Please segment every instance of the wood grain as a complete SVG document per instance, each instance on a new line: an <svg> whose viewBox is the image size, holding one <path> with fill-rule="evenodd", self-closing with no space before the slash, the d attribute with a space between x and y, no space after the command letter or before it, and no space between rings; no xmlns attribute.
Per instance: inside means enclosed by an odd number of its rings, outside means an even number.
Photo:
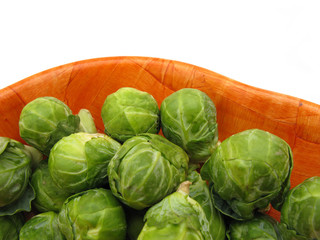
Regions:
<svg viewBox="0 0 320 240"><path fill-rule="evenodd" d="M307 178L313 176L320 176L320 106L311 102L285 95L249 86L203 68L180 62L163 59L142 57L110 57L86 60L68 64L47 70L20 81L0 91L0 135L23 141L19 136L18 123L20 113L25 104L40 96L53 96L65 102L76 113L82 108L86 108L91 111L99 129L103 132L103 125L100 113L105 97L123 86L132 87L148 92L154 96L160 106L163 99L175 91L187 87L196 88L208 94L215 103L217 110L219 137L221 141L233 134L251 128L259 128L270 132L282 138L289 143L293 151L294 161L294 166L290 185L295 186ZM272 209L270 214L279 220L279 213Z"/></svg>

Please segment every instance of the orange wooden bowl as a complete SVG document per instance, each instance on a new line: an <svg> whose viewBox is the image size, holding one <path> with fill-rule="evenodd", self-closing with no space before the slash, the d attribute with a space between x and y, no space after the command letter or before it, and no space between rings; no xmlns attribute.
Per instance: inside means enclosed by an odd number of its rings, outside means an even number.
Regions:
<svg viewBox="0 0 320 240"><path fill-rule="evenodd" d="M284 139L292 147L294 159L294 168L292 173L291 182L292 187L300 183L308 177L320 175L320 106L316 104L297 98L249 86L203 68L180 62L157 58L137 57L110 57L86 60L72 63L50 69L34 75L5 88L0 91L0 136L6 136L23 142L19 135L18 123L21 110L29 102L38 97L45 96L52 96L64 101L76 114L82 107L90 110L100 131L104 130L103 123L100 115L102 106L106 96L114 92L121 87L133 87L151 93L160 105L163 99L172 93L182 88L196 88L208 94L216 105L217 113L219 137L221 141L233 134L237 133L246 129L257 128L268 131ZM279 220L281 215L272 208L269 214Z"/></svg>

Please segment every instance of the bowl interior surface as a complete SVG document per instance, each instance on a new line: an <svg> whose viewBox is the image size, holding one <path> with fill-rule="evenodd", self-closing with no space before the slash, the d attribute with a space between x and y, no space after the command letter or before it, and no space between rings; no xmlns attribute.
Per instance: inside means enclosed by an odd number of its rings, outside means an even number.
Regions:
<svg viewBox="0 0 320 240"><path fill-rule="evenodd" d="M87 60L71 63L53 68L36 74L0 90L0 136L9 137L23 142L19 135L19 129L18 124L21 111L26 104L38 97L45 96L52 96L64 101L76 114L82 107L90 110L101 133L104 129L101 117L101 109L106 97L122 87L133 87L150 93L157 100L159 107L163 99L174 92L182 88L196 88L206 93L216 104L219 136L219 140L222 141L231 135L247 129L256 128L268 131L284 139L291 147L293 152L294 166L291 178L291 187L295 186L311 176L320 176L320 106L316 104L297 98L249 86L226 77L209 70L186 63L164 59L144 57L107 57ZM272 209L270 214L279 220L279 212Z"/></svg>

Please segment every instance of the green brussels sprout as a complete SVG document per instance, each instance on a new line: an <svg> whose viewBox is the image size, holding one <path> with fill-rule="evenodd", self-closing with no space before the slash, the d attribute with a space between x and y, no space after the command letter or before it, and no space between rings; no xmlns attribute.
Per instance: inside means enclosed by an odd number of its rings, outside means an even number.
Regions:
<svg viewBox="0 0 320 240"><path fill-rule="evenodd" d="M189 170L188 178L186 179L193 183L190 186L190 190L189 196L193 199L197 201L201 206L206 215L206 217L209 223L210 228L209 229L210 233L214 240L224 240L225 238L226 228L223 216L214 206L213 199L211 195L210 190L205 180L203 180L198 172L194 170Z"/></svg>
<svg viewBox="0 0 320 240"><path fill-rule="evenodd" d="M166 197L160 202L151 207L147 212L145 216L145 224L141 232L138 237L138 240L174 240L178 239L191 240L213 240L214 238L210 232L210 224L202 207L198 202L188 196L189 181L185 181L180 186L177 191Z"/></svg>
<svg viewBox="0 0 320 240"><path fill-rule="evenodd" d="M290 146L282 139L268 132L257 129L250 129L234 135L228 138L221 143L201 169L201 174L203 178L211 182L215 206L223 213L233 218L240 220L252 219L257 210L266 208L271 203L277 210L282 205L283 199L290 187L290 177L293 165L292 154Z"/></svg>
<svg viewBox="0 0 320 240"><path fill-rule="evenodd" d="M89 110L85 109L81 109L78 114L78 115L80 119L79 132L93 133L97 133L97 130L92 116Z"/></svg>
<svg viewBox="0 0 320 240"><path fill-rule="evenodd" d="M23 144L15 140L4 137L0 137L0 207L3 207L12 203L21 197L24 193L28 185L30 174L31 176L31 160L29 152L25 148Z"/></svg>
<svg viewBox="0 0 320 240"><path fill-rule="evenodd" d="M119 143L106 135L98 133L94 134L84 133L81 132L72 134L59 140L52 149L48 161L49 171L52 178L56 185L61 188L70 193L76 193L90 188L94 188L103 184L107 183L107 167L111 159L120 147Z"/></svg>
<svg viewBox="0 0 320 240"><path fill-rule="evenodd" d="M285 200L281 210L281 222L285 224L289 230L294 230L296 233L296 238L300 237L302 239L320 239L320 176L315 176L305 180L300 184L290 190Z"/></svg>
<svg viewBox="0 0 320 240"><path fill-rule="evenodd" d="M24 219L23 219L22 215L18 214L17 215L7 216L0 216L0 240L19 240L19 232L24 223Z"/></svg>
<svg viewBox="0 0 320 240"><path fill-rule="evenodd" d="M64 202L71 194L65 192L64 189L59 187L54 183L50 174L47 162L43 162L34 172L31 177L31 183L36 193L36 197L32 203L39 212L43 212L52 211L59 212Z"/></svg>
<svg viewBox="0 0 320 240"><path fill-rule="evenodd" d="M251 240L251 239L280 240L285 240L287 235L282 229L279 223L274 219L268 215L264 214L259 214L252 219L244 221L240 221L234 220L229 224L229 228L227 232L227 238L231 240L242 240L246 239Z"/></svg>
<svg viewBox="0 0 320 240"><path fill-rule="evenodd" d="M203 162L208 159L216 147L218 140L218 131L216 119L216 109L214 104L207 94L199 90L195 89L186 88L178 91L165 98L161 105L160 111L162 131L165 137L185 150L189 156L191 162Z"/></svg>
<svg viewBox="0 0 320 240"><path fill-rule="evenodd" d="M91 189L86 191L73 195L66 200L59 214L59 227L67 240L71 240L75 239L80 240L84 239L99 240L124 240L126 236L126 222L124 210L119 202L112 194L110 190L102 189Z"/></svg>
<svg viewBox="0 0 320 240"><path fill-rule="evenodd" d="M126 87L124 88L120 88L118 91L111 94L106 98L101 110L101 114L105 129L106 134L119 141L123 142L128 139L141 133L158 133L160 128L160 121L158 104L157 103L153 96L148 93L132 88Z"/></svg>
<svg viewBox="0 0 320 240"><path fill-rule="evenodd" d="M58 225L58 214L54 212L50 211L49 212L41 213L33 217L24 224L20 231L19 239L22 240L64 240L65 238L61 232Z"/></svg>
<svg viewBox="0 0 320 240"><path fill-rule="evenodd" d="M80 119L77 115L73 115L69 107L61 101L52 97L40 97L28 103L23 109L20 116L19 125L19 130L21 138L25 140L30 145L38 149L44 154L48 156L51 149L56 142L62 138L78 131Z"/></svg>
<svg viewBox="0 0 320 240"><path fill-rule="evenodd" d="M133 137L125 142L109 163L108 170L109 185L114 195L126 205L135 209L140 210L149 207L158 202L166 196L176 190L180 183L185 180L187 174L188 164L188 156L181 148L159 135L153 134L141 134L141 135Z"/></svg>

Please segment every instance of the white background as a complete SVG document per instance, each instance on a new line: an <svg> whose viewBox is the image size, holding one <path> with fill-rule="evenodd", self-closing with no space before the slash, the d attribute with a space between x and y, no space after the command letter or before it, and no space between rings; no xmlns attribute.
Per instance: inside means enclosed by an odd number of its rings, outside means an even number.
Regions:
<svg viewBox="0 0 320 240"><path fill-rule="evenodd" d="M320 82L320 9L318 0L292 0L288 1L274 0L263 1L257 0L202 1L198 0L124 1L119 0L89 1L78 0L54 1L0 1L0 89L41 71L70 62L98 57L121 56L150 56L182 61L206 68L247 84L301 98L320 104L320 98L318 82Z"/></svg>

